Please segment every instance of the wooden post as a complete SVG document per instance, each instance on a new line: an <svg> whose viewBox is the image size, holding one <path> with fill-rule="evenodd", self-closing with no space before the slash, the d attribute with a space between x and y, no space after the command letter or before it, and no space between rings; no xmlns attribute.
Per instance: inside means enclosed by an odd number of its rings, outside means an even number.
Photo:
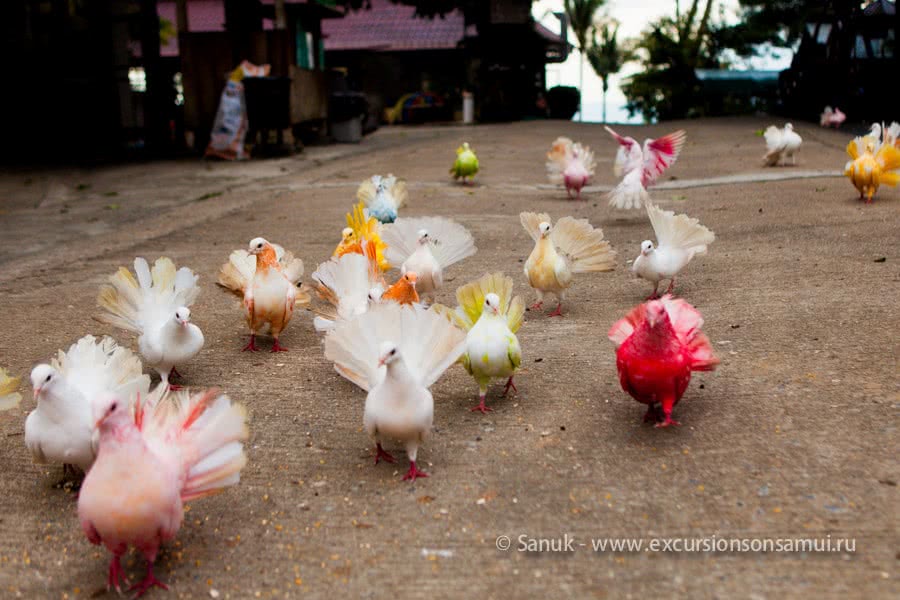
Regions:
<svg viewBox="0 0 900 600"><path fill-rule="evenodd" d="M285 0L274 0L274 13L275 11L274 28L277 30L285 30L287 27L287 23L285 5Z"/></svg>
<svg viewBox="0 0 900 600"><path fill-rule="evenodd" d="M176 27L178 35L189 32L189 26L187 6L187 0L176 0Z"/></svg>
<svg viewBox="0 0 900 600"><path fill-rule="evenodd" d="M160 52L159 19L156 0L142 0L140 5L141 15L141 48L142 54L141 61L144 68L146 80L146 90L144 98L144 120L145 142L147 149L152 153L158 153L166 142L168 125L167 118L166 95L164 87L167 83L164 74L161 69Z"/></svg>

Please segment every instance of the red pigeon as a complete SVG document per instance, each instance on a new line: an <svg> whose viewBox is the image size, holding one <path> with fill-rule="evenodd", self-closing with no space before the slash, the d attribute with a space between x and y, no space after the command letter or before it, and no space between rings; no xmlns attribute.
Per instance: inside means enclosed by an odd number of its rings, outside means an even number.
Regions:
<svg viewBox="0 0 900 600"><path fill-rule="evenodd" d="M657 428L680 424L671 417L673 408L680 400L690 381L692 371L712 371L720 361L714 356L709 340L701 331L703 319L700 313L686 301L666 295L658 300L653 300L637 306L625 317L614 324L607 335L617 347L617 367L622 388L636 400L649 406L643 421L655 420Z"/></svg>

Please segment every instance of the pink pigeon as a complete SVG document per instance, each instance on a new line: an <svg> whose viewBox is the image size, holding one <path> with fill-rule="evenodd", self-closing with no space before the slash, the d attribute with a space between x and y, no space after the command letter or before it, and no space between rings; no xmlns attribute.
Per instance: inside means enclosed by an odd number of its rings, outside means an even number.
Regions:
<svg viewBox="0 0 900 600"><path fill-rule="evenodd" d="M124 400L113 395L100 395L93 404L93 414L99 434L99 452L84 481L78 499L78 513L82 529L91 543L105 545L113 555L109 566L107 586L119 589L123 571L119 560L131 545L142 553L147 563L146 577L131 588L140 596L154 586L169 589L153 575L153 567L160 544L174 538L182 523L184 502L214 494L239 482L240 471L247 462L241 441L247 439L246 410L215 390L208 390L192 395L183 391L143 406L139 399L132 410Z"/></svg>

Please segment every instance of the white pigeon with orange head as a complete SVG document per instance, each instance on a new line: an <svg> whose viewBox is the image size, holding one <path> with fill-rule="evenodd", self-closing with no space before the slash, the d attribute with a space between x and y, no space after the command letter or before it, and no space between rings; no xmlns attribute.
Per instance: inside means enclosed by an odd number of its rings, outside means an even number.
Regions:
<svg viewBox="0 0 900 600"><path fill-rule="evenodd" d="M576 199L580 199L581 189L588 184L590 179L594 174L596 164L593 153L590 148L565 137L559 137L554 141L548 154L546 166L549 178L552 183L564 185L570 199L574 190Z"/></svg>
<svg viewBox="0 0 900 600"><path fill-rule="evenodd" d="M401 218L382 227L381 238L387 244L386 257L392 264L401 264L401 273L415 272L417 276L416 283L416 291L433 302L436 292L443 286L443 273L446 268L476 253L477 249L471 234L464 226L452 220L441 217L421 217L417 218Z"/></svg>
<svg viewBox="0 0 900 600"><path fill-rule="evenodd" d="M306 306L312 300L306 289L296 287L304 272L303 261L297 258L280 246L259 237L251 240L247 250L235 250L220 270L218 284L241 298L245 317L250 330L250 339L243 351L258 351L255 341L257 335L267 330L274 339L272 352L287 351L279 342L279 337L290 321L296 305Z"/></svg>
<svg viewBox="0 0 900 600"><path fill-rule="evenodd" d="M143 257L134 259L135 278L127 268L121 267L100 290L96 303L105 311L95 318L100 321L138 334L138 349L147 364L159 373L162 383L168 386L170 377L177 373L176 368L196 356L204 345L204 334L191 320L191 307L199 295L198 276L188 267L177 269L173 261L166 257L157 258L152 269Z"/></svg>
<svg viewBox="0 0 900 600"><path fill-rule="evenodd" d="M119 590L123 570L119 560L132 546L140 551L147 563L147 572L143 580L131 588L139 596L153 587L168 588L154 576L153 567L160 546L175 537L183 521L183 503L214 494L239 482L241 470L247 462L242 443L248 436L245 409L214 389L192 394L177 392L148 406L138 402L132 407L116 394L97 395L92 404L92 423L99 432L97 459L85 478L78 497L78 515L82 530L91 543L105 546L112 555L108 571L107 587Z"/></svg>
<svg viewBox="0 0 900 600"><path fill-rule="evenodd" d="M394 458L382 448L382 440L396 439L405 445L410 465L404 481L428 476L416 466L418 448L430 435L433 421L434 401L429 388L465 351L466 334L436 312L417 305L406 306L390 302L375 305L366 312L339 326L325 338L325 358L333 362L338 373L367 392L363 421L364 429L376 442L376 464L381 460L394 463Z"/></svg>
<svg viewBox="0 0 900 600"><path fill-rule="evenodd" d="M147 398L151 379L142 373L141 362L135 354L108 337L98 340L89 334L71 345L67 352L61 352L47 364L39 364L32 370L31 379L36 407L26 418L24 440L36 463L63 463L65 476L74 471L73 466L86 473L96 458L96 430L92 419L91 402L99 395L112 392L118 395L124 403L129 405L139 397Z"/></svg>
<svg viewBox="0 0 900 600"><path fill-rule="evenodd" d="M602 230L593 228L587 220L565 216L553 226L549 214L524 212L519 215L524 228L535 241L535 245L524 266L524 272L529 284L536 291L537 299L530 309L539 310L548 294L557 298L557 307L549 316L562 316L561 307L567 290L577 273L612 271L615 267L615 253L603 236Z"/></svg>
<svg viewBox="0 0 900 600"><path fill-rule="evenodd" d="M614 166L615 176L621 176L622 180L609 194L609 205L621 209L639 209L649 197L647 190L663 172L674 164L686 140L686 134L682 129L656 139L646 139L643 147L632 137L620 135L606 125L605 129L619 144Z"/></svg>

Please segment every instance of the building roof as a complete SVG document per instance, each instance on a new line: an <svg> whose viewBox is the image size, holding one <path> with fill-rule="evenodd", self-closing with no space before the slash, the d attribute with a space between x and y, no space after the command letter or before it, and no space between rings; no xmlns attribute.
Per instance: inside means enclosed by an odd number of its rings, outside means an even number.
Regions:
<svg viewBox="0 0 900 600"><path fill-rule="evenodd" d="M394 4L387 0L371 0L371 8L348 12L343 18L323 21L322 27L326 51L362 50L395 51L433 49L453 49L462 41L467 32L463 13L457 9L442 17L426 18L415 18L415 6Z"/></svg>

